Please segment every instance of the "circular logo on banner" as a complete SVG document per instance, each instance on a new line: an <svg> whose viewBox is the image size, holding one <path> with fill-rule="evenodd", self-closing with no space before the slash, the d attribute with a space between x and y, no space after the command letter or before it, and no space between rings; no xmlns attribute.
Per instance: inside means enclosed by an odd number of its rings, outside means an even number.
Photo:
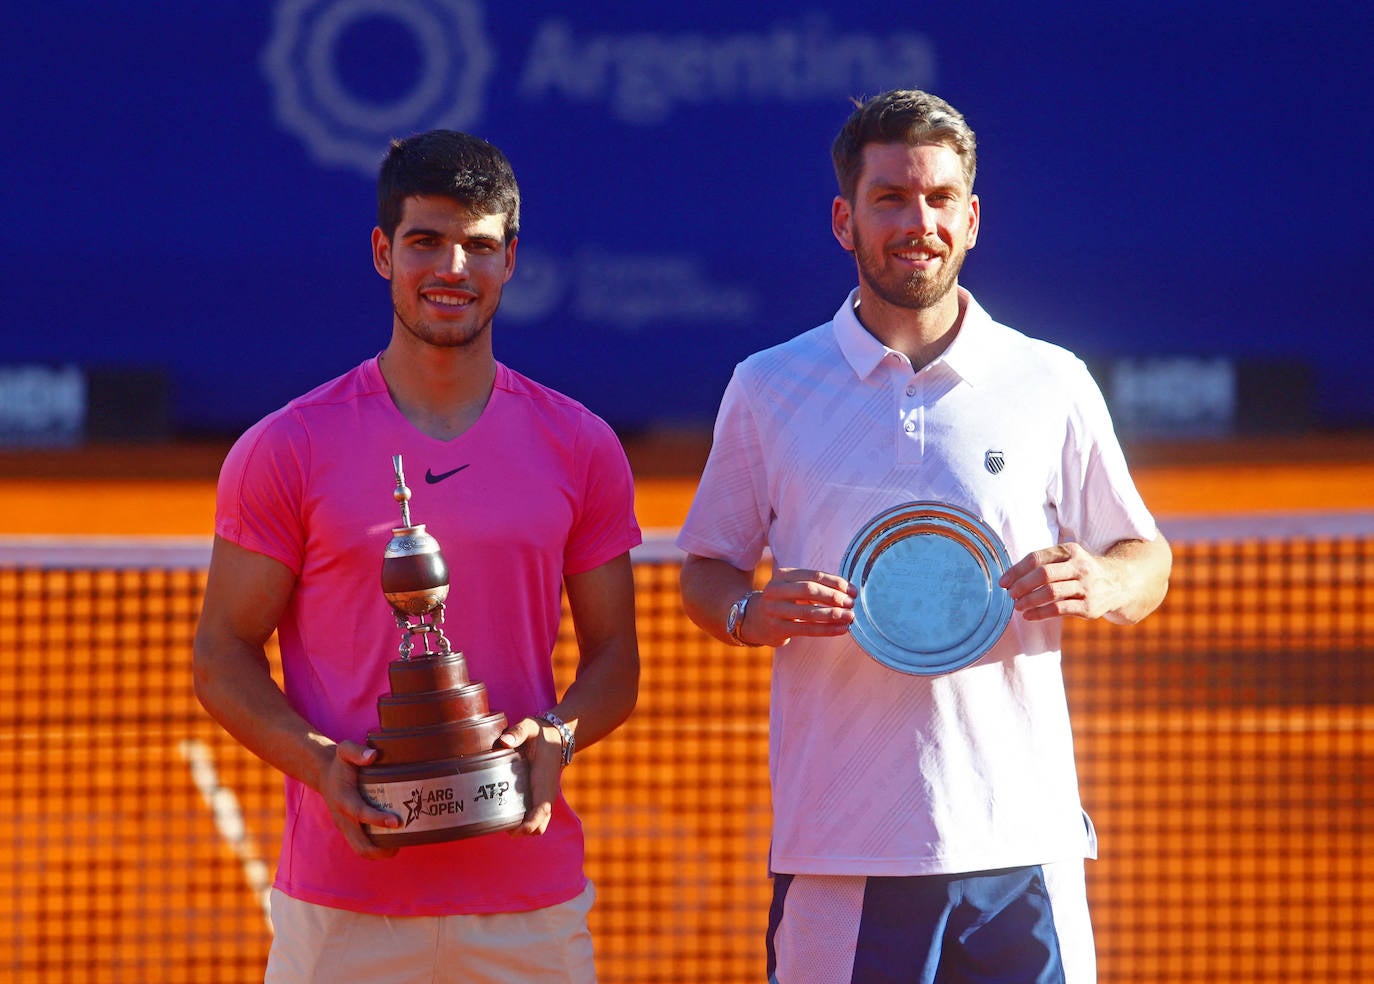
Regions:
<svg viewBox="0 0 1374 984"><path fill-rule="evenodd" d="M391 138L433 128L463 129L481 117L486 84L493 65L492 49L483 31L481 6L474 0L282 0L277 5L272 37L262 56L262 67L275 92L278 121L289 131L303 139L316 159L326 164L353 168L373 178ZM402 91L380 96L362 91L344 70L350 32L384 26L392 36L406 36L414 53L414 77ZM396 64L380 53L372 57L373 67L393 72Z"/></svg>

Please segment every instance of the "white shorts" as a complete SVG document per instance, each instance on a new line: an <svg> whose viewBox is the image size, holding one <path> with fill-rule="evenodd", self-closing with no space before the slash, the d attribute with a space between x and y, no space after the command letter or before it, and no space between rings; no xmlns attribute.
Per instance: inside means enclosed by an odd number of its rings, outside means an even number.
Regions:
<svg viewBox="0 0 1374 984"><path fill-rule="evenodd" d="M596 894L590 881L582 893L568 902L526 912L467 915L394 917L359 913L300 901L274 889L270 897L274 934L265 976L266 984L401 984L405 982L472 984L595 984L596 975L587 918Z"/></svg>

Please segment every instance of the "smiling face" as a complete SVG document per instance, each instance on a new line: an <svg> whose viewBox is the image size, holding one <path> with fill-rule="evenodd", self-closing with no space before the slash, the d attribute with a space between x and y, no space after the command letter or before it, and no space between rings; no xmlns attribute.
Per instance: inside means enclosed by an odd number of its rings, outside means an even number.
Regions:
<svg viewBox="0 0 1374 984"><path fill-rule="evenodd" d="M862 303L878 302L901 308L922 310L956 302L955 288L966 253L976 243L979 213L978 198L970 193L958 154L943 144L870 143L864 147L862 165L852 202L840 195L832 205L832 230L843 247L856 255Z"/></svg>
<svg viewBox="0 0 1374 984"><path fill-rule="evenodd" d="M513 272L517 240L505 241L505 218L501 215L473 215L454 200L440 196L421 195L406 198L394 236L389 238L377 227L372 236L374 267L389 282L394 314L393 337L400 337L403 332L420 343L445 348L468 346L480 340L489 344L489 328L499 304L503 287Z"/></svg>

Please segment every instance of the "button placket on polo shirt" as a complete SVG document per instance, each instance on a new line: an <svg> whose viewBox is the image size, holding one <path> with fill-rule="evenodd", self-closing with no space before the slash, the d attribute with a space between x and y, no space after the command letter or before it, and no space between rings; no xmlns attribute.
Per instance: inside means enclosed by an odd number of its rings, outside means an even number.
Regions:
<svg viewBox="0 0 1374 984"><path fill-rule="evenodd" d="M924 457L925 433L924 384L919 374L911 374L910 363L898 356L897 361L902 372L894 373L894 384L897 388L900 427L899 440L899 462L918 462Z"/></svg>

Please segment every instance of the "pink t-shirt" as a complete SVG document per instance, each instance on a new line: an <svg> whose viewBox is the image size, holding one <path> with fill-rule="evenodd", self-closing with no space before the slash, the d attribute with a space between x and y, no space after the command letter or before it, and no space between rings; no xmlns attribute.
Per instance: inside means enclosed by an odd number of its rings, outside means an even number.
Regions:
<svg viewBox="0 0 1374 984"><path fill-rule="evenodd" d="M487 686L491 707L514 721L556 703L551 661L560 618L562 576L591 570L623 554L642 540L633 512L633 481L623 450L609 426L578 403L498 364L493 395L477 423L453 441L434 440L414 428L395 408L374 358L261 420L236 441L219 478L215 533L241 547L273 557L298 574L297 585L278 627L286 694L292 706L331 739L362 741L378 723L376 699L388 690L387 669L402 639L379 583L383 553L400 518L392 456L402 454L413 523L422 523L439 542L451 575L444 634L465 655L470 675ZM297 899L358 911L402 915L522 911L567 901L585 887L581 823L561 797L547 832L538 838L496 834L441 844L405 847L391 860L364 861L346 845L318 794L289 777L286 782L286 823L275 885Z"/></svg>

